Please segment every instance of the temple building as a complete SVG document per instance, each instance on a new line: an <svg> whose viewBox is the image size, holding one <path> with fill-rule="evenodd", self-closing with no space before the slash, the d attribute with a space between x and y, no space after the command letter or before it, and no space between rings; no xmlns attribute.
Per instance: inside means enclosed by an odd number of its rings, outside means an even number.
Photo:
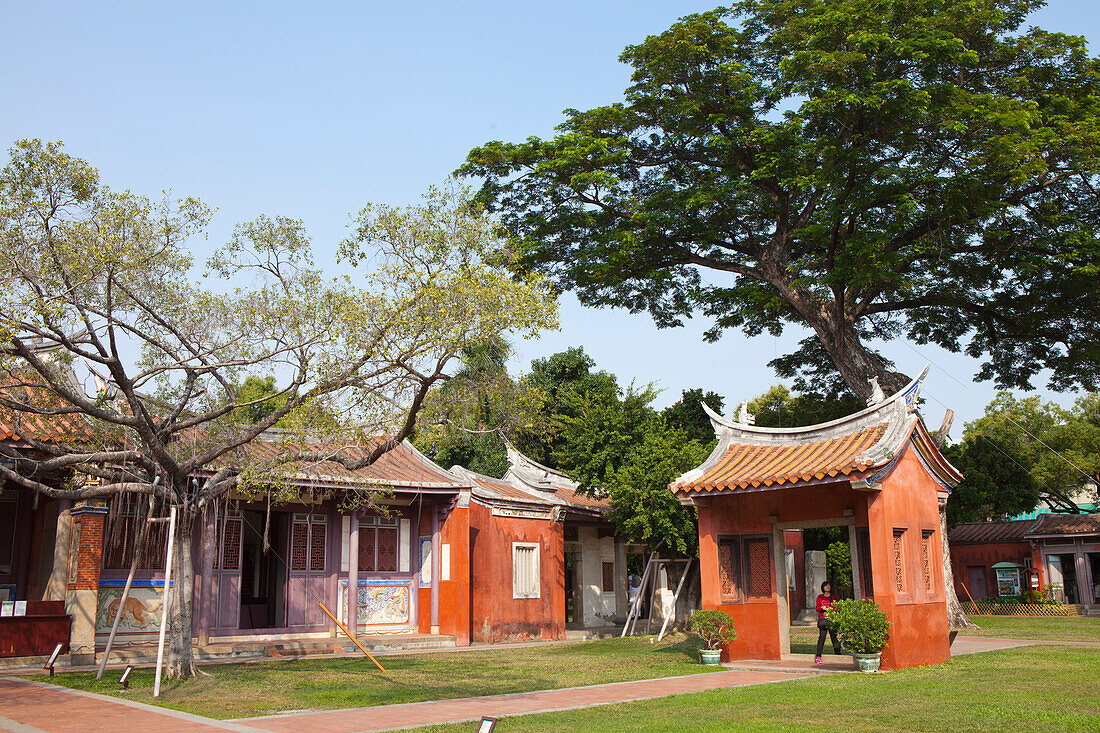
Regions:
<svg viewBox="0 0 1100 733"><path fill-rule="evenodd" d="M779 659L790 653L789 622L791 618L785 531L831 526L846 528L852 555L852 587L855 598L872 598L892 622L889 642L881 657L884 670L941 662L950 657L939 509L962 476L942 456L916 410L925 368L919 377L890 398L879 395L868 408L844 418L817 425L793 428L757 428L744 409L736 420L724 418L708 409L719 443L703 464L681 476L669 486L682 503L698 508L702 607L726 611L735 619L736 639L724 649L723 659Z"/></svg>
<svg viewBox="0 0 1100 733"><path fill-rule="evenodd" d="M607 516L612 506L606 501L579 492L579 484L565 474L537 463L507 444L509 468L501 480L454 466L451 472L474 485L471 506L471 531L472 639L479 642L494 642L528 638L562 638L566 629L605 629L625 618L627 611L627 545L615 536L613 524Z"/></svg>

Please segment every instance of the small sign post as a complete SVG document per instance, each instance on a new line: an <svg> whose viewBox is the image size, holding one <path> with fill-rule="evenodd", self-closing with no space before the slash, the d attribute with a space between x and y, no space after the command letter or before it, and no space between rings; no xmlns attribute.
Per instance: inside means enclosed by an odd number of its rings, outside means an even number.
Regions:
<svg viewBox="0 0 1100 733"><path fill-rule="evenodd" d="M49 669L50 677L53 678L55 673L54 667L63 647L63 643L58 643L46 663L44 664L43 669Z"/></svg>
<svg viewBox="0 0 1100 733"><path fill-rule="evenodd" d="M129 689L129 679L134 667L133 665L128 665L125 669L120 678L118 682L124 689Z"/></svg>
<svg viewBox="0 0 1100 733"><path fill-rule="evenodd" d="M481 719L476 733L491 733L494 731L497 720L496 718L488 717L486 716Z"/></svg>

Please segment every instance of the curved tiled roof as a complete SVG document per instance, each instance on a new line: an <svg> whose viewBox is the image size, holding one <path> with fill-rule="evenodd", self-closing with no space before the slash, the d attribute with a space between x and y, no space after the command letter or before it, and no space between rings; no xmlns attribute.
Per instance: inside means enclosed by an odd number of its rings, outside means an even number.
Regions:
<svg viewBox="0 0 1100 733"><path fill-rule="evenodd" d="M919 376L892 397L884 398L850 416L817 425L791 428L755 427L746 415L739 421L724 418L703 405L713 424L719 442L704 463L680 476L669 488L682 498L716 492L790 486L847 477L853 480L878 481L911 440L918 445L918 457L941 486L949 489L962 477L938 452L915 411L922 382L928 371L926 366Z"/></svg>
<svg viewBox="0 0 1100 733"><path fill-rule="evenodd" d="M886 423L825 440L792 445L733 444L712 467L700 477L687 484L674 485L705 491L779 485L797 482L823 479L865 470L872 464L862 455L880 440L886 430Z"/></svg>
<svg viewBox="0 0 1100 733"><path fill-rule="evenodd" d="M524 455L506 442L509 468L502 480L473 472L459 466L452 467L451 472L472 482L475 496L492 501L516 502L551 507L557 506L586 513L602 513L611 509L610 502L579 492L579 484L560 471L543 466Z"/></svg>

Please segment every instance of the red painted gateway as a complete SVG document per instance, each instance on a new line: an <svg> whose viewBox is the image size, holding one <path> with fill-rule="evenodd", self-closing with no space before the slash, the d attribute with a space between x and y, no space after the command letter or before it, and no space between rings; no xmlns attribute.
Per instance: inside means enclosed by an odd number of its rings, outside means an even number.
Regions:
<svg viewBox="0 0 1100 733"><path fill-rule="evenodd" d="M798 428L757 428L743 408L737 420L724 419L708 409L719 443L704 463L669 486L682 503L698 508L703 607L723 609L735 619L737 638L723 652L723 659L779 659L790 651L787 565L784 531L829 526L847 527L852 554L854 596L872 598L892 621L890 641L882 656L883 669L893 669L945 661L950 655L938 507L962 477L940 454L915 407L927 366L920 376L891 398L873 397L869 408L833 422Z"/></svg>

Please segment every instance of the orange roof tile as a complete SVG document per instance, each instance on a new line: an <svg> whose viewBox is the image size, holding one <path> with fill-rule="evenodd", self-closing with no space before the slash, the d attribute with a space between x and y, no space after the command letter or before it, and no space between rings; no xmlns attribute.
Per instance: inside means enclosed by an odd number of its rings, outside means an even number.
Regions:
<svg viewBox="0 0 1100 733"><path fill-rule="evenodd" d="M95 434L85 419L78 413L55 415L45 415L0 408L0 441L11 442L25 442L28 438L43 442L86 442L94 440ZM0 385L0 391L10 400L41 409L55 408L62 405L61 400L55 395L47 390L16 382L9 377L5 383ZM18 429L16 423L18 417Z"/></svg>
<svg viewBox="0 0 1100 733"><path fill-rule="evenodd" d="M880 441L888 426L883 423L829 439L799 444L776 444L770 445L734 443L701 477L672 485L675 491L709 491L743 489L808 481L849 474L867 469L872 464L859 456Z"/></svg>

